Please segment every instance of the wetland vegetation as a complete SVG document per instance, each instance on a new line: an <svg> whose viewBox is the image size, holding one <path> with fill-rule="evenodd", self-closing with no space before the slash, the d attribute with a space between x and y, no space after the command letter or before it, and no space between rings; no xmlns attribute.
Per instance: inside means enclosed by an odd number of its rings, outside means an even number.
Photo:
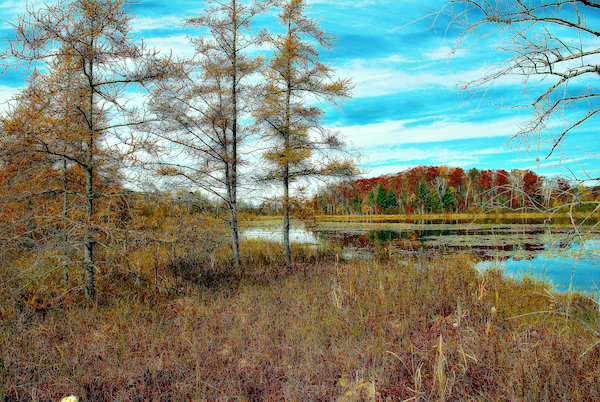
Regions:
<svg viewBox="0 0 600 402"><path fill-rule="evenodd" d="M600 270L597 264L600 251L600 233L593 225L581 226L579 235L575 235L572 221L566 217L549 220L533 214L483 216L456 214L452 216L404 216L394 215L372 216L321 216L307 223L297 222L290 235L297 241L315 244L332 244L342 248L345 255L365 255L382 249L406 258L413 258L424 252L438 252L442 254L465 252L470 254L479 261L478 266L485 269L494 265L506 270L508 275L520 275L527 274L554 284L561 290L576 289L594 293L598 292L597 281L600 276ZM244 232L247 237L277 240L281 237L281 223L275 218L254 221Z"/></svg>
<svg viewBox="0 0 600 402"><path fill-rule="evenodd" d="M291 264L286 262L280 242L264 239L244 239L240 244L241 268L232 270L231 251L224 223L175 198L153 203L146 197L131 198L130 223L139 235L119 244L125 248L101 255L96 300L89 302L74 265L66 284L59 260L22 253L2 275L0 291L2 398L7 401L55 401L71 393L86 401L213 400L277 401L282 400L346 401L377 400L481 400L587 400L600 397L600 317L597 299L578 292L555 292L552 286L528 276L515 278L496 268L477 269L478 257L466 248L451 252L432 247L407 254L394 251L389 240L374 245L358 257L347 254L350 248L330 242L293 242ZM247 215L242 227L273 228L274 219ZM378 222L380 231L398 223ZM323 221L324 228L333 228L340 223Z"/></svg>
<svg viewBox="0 0 600 402"><path fill-rule="evenodd" d="M12 296L26 278L2 290L2 395L5 401L53 401L72 393L87 401L216 400L270 401L289 400L335 401L408 400L484 401L493 400L551 401L562 400L586 401L600 398L599 306L591 299L576 293L553 293L548 286L531 279L514 280L496 269L478 272L470 255L425 253L410 261L387 253L374 253L371 258L344 260L335 248L292 247L295 265L286 264L279 244L248 239L240 244L245 269L233 277L222 269L224 255L215 259L214 266L178 259L177 266L142 260L135 275L116 270L100 277L98 301L87 305L82 290L61 288L56 280L21 289L18 297ZM157 287L146 279L158 278Z"/></svg>

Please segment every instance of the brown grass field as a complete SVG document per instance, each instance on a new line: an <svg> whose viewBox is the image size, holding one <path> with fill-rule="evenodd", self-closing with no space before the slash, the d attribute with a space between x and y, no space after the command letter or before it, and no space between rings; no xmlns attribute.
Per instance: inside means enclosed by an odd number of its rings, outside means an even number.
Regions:
<svg viewBox="0 0 600 402"><path fill-rule="evenodd" d="M233 273L224 262L179 260L180 266L144 263L135 275L117 269L105 271L98 280L98 300L88 303L77 283L66 289L58 273L37 281L11 280L5 271L0 294L1 345L0 401L57 401L71 393L83 401L567 401L600 401L600 320L598 302L584 295L553 293L549 285L526 278L518 282L497 271L477 272L469 255L425 254L413 261L400 260L386 252L375 253L372 258L342 261L333 249L314 250L303 246L294 247L294 265L285 265L279 245L257 241L243 242L244 270Z"/></svg>

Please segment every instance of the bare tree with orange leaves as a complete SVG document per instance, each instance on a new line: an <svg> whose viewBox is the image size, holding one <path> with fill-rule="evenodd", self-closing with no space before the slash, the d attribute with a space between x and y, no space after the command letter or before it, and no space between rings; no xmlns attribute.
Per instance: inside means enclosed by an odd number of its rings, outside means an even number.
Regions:
<svg viewBox="0 0 600 402"><path fill-rule="evenodd" d="M3 181L1 186L0 201L3 207L1 216L2 222L4 246L10 248L12 257L19 256L17 244L26 245L27 250L35 246L35 252L38 256L55 257L56 252L61 248L65 278L68 282L68 231L77 229L67 222L68 210L76 207L78 203L73 194L81 194L81 186L74 185L82 175L74 173L72 160L78 158L82 148L80 135L86 124L72 106L77 104L82 105L84 98L80 92L78 100L76 91L60 91L64 87L74 84L68 77L60 74L61 67L49 65L51 74L43 75L35 72L28 78L28 85L13 100L6 115L0 118L0 154L4 163L0 170ZM19 225L24 218L28 225ZM62 232L60 236L56 236L57 230ZM62 192L62 207L59 205ZM62 248L57 244L62 242Z"/></svg>
<svg viewBox="0 0 600 402"><path fill-rule="evenodd" d="M81 195L84 207L81 221L85 292L90 299L95 297L95 269L94 247L98 240L98 229L96 209L97 200L103 197L99 185L107 171L114 173L120 162L124 160L123 150L135 148L131 138L126 142L121 141L119 147L115 146L125 128L138 125L142 121L137 109L125 107L126 100L131 98L136 86L144 85L162 78L166 63L158 61L157 55L147 51L142 43L136 42L131 34L130 22L136 16L129 8L129 0L73 0L35 10L31 7L17 23L12 25L14 32L3 41L9 46L0 55L4 72L11 68L25 67L29 72L40 64L46 67L59 65L70 70L68 74L73 77L73 85L56 88L59 93L65 94L65 100L74 95L79 101L71 103L69 113L75 113L84 124L77 132L78 152L71 154L64 149L65 143L58 144L58 149L37 140L42 151L75 164L83 173L83 189ZM59 124L50 128L56 130L64 129ZM83 93L83 103L79 102Z"/></svg>
<svg viewBox="0 0 600 402"><path fill-rule="evenodd" d="M320 27L317 20L306 18L307 5L305 0L288 0L279 6L279 21L285 32L277 35L265 33L265 40L274 52L264 71L265 82L261 96L260 105L255 114L258 121L264 128L262 137L269 146L262 156L268 167L261 180L280 183L283 188L284 222L284 244L286 261L291 262L290 238L290 211L293 200L291 193L293 183L305 178L324 176L350 176L356 171L353 159L348 156L341 134L324 128L324 110L317 102L338 106L350 96L352 85L349 79L334 78L334 70L330 64L325 64L321 61L317 46L327 50L332 49L335 38Z"/></svg>

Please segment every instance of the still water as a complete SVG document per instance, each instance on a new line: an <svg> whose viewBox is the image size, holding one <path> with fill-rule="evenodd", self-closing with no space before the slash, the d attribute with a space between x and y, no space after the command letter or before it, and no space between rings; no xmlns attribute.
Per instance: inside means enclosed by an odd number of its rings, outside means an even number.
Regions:
<svg viewBox="0 0 600 402"><path fill-rule="evenodd" d="M386 222L369 221L335 222L320 221L308 227L298 222L293 225L290 235L291 241L317 244L332 243L351 253L364 253L379 247L392 247L396 252L409 257L416 256L424 250L437 250L445 252L470 251L480 259L477 268L484 270L497 265L509 275L519 277L526 274L546 280L556 286L558 290L577 289L590 292L597 292L600 285L600 231L583 226L580 235L574 235L573 228L566 222L547 223L542 220L501 220L476 222L431 220ZM275 241L282 241L281 223L274 221L258 221L242 233L245 238L264 238Z"/></svg>

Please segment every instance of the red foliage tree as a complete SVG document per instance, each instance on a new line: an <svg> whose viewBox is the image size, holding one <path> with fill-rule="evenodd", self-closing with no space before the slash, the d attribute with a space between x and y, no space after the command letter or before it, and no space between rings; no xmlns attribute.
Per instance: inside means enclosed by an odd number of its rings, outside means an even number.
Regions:
<svg viewBox="0 0 600 402"><path fill-rule="evenodd" d="M465 177L464 169L460 168L456 168L451 171L451 172L449 176L449 185L457 189L461 186Z"/></svg>

